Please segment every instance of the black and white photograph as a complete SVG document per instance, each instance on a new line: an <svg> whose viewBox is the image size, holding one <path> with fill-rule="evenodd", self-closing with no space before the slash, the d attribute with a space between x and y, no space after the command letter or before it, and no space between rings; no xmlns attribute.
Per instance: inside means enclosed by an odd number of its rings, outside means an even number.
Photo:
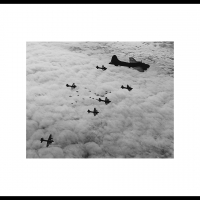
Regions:
<svg viewBox="0 0 200 200"><path fill-rule="evenodd" d="M26 157L29 158L174 158L174 41L152 41L136 42L110 41L102 42L87 41L83 42L26 42Z"/></svg>
<svg viewBox="0 0 200 200"><path fill-rule="evenodd" d="M200 183L199 162L200 149L199 118L200 108L199 87L200 83L199 52L200 43L199 12L199 5L171 4L99 4L95 2L91 4L5 4L0 6L1 35L0 39L1 65L1 145L0 196L150 196L198 196L200 192L199 187Z"/></svg>

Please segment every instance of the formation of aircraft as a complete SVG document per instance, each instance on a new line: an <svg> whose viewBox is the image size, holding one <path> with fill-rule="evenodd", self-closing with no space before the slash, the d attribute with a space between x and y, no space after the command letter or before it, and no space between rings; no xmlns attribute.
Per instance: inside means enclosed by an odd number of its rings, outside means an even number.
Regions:
<svg viewBox="0 0 200 200"><path fill-rule="evenodd" d="M130 91L134 88L131 88L128 84L127 87L124 87L122 84L121 88L124 89L126 89Z"/></svg>
<svg viewBox="0 0 200 200"><path fill-rule="evenodd" d="M139 61L136 61L133 57L129 58L130 62L131 63L123 62L119 60L118 59L116 55L113 55L110 63L108 64L112 64L116 66L120 65L121 66L128 66L126 67L137 69L138 71L142 71L147 70L150 66L147 64L143 63ZM106 105L110 103L111 101L106 97L105 96L105 100L101 99L102 98L96 99L100 102L105 102ZM94 111L89 110L86 112L91 113L93 113L95 117L98 113L99 113L95 107L94 110ZM122 85L121 87L122 89L126 89L130 91L133 89L128 84L127 87L126 87ZM67 84L66 83L66 87L76 88L77 87L74 82L71 86ZM97 69L102 69L104 72L107 68L102 65L102 67L100 67L96 66ZM46 141L41 138L41 142L44 141ZM98 94L97 96L99 96ZM48 142L47 143L48 145Z"/></svg>
<svg viewBox="0 0 200 200"><path fill-rule="evenodd" d="M105 100L100 99L102 98L96 99L100 102L102 101L105 102L106 105L110 103L111 101L106 97L105 96Z"/></svg>
<svg viewBox="0 0 200 200"><path fill-rule="evenodd" d="M125 66L131 68L133 68L141 72L143 72L149 68L150 66L150 65L143 63L132 58L132 59L130 63L121 61L119 60L118 59L116 55L113 55L110 63L108 63L116 66L120 65L118 66Z"/></svg>
<svg viewBox="0 0 200 200"><path fill-rule="evenodd" d="M108 68L104 67L104 65L101 67L103 68L96 66L97 69L102 69L104 71Z"/></svg>
<svg viewBox="0 0 200 200"><path fill-rule="evenodd" d="M86 112L90 113L93 113L95 117L98 113L99 113L95 107L94 110L94 111L87 110L89 111Z"/></svg>
<svg viewBox="0 0 200 200"><path fill-rule="evenodd" d="M148 69L150 66L147 64L137 61L133 58L130 58L130 63L119 61L116 55L113 55L110 63L108 64L112 64L116 66L120 65L121 66L126 66L130 68L134 68L139 71L141 70L137 67L142 68L143 71ZM49 137L47 140L46 140L42 138L40 139L41 143L44 141L48 142L47 143L46 147L48 147L53 141L54 143L51 133ZM106 105L110 103L111 101L106 97L105 96L105 100L101 99L102 98L97 99L100 103L101 101L105 102ZM93 113L95 117L99 112L95 107L93 111L89 110L86 112L91 113ZM133 89L128 84L125 88L122 84L121 88L124 89L126 89L130 91ZM72 85L66 84L66 87L76 88L77 87L74 82ZM102 69L104 72L107 68L102 65L102 68L97 66L95 67L98 69ZM106 93L108 93L107 90ZM68 96L71 97L73 96ZM89 92L91 92L90 90Z"/></svg>
<svg viewBox="0 0 200 200"><path fill-rule="evenodd" d="M48 147L53 141L54 143L51 133L48 139L48 140L43 139L43 138L40 139L41 143L44 141L48 142L47 143L46 147Z"/></svg>
<svg viewBox="0 0 200 200"><path fill-rule="evenodd" d="M71 86L68 84L66 84L66 87L76 88L77 87L74 82Z"/></svg>

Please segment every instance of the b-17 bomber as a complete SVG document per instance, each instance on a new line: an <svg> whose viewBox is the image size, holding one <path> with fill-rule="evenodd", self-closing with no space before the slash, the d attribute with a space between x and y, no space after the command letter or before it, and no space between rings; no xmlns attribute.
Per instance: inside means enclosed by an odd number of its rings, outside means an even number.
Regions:
<svg viewBox="0 0 200 200"><path fill-rule="evenodd" d="M90 113L93 113L95 117L98 113L99 113L95 107L94 110L94 111L87 110L89 111L86 112Z"/></svg>
<svg viewBox="0 0 200 200"><path fill-rule="evenodd" d="M106 96L105 100L100 99L102 98L97 99L100 103L102 101L103 103L104 101L106 105L110 103L111 102Z"/></svg>
<svg viewBox="0 0 200 200"><path fill-rule="evenodd" d="M43 139L43 138L40 139L41 143L44 141L48 142L47 143L46 147L48 147L53 141L54 143L51 133L48 139L48 140Z"/></svg>
<svg viewBox="0 0 200 200"><path fill-rule="evenodd" d="M121 88L124 89L126 89L130 91L134 88L131 88L128 84L127 87L124 87L122 84Z"/></svg>
<svg viewBox="0 0 200 200"><path fill-rule="evenodd" d="M96 66L97 69L102 69L104 71L108 68L104 67L104 65L101 67L103 68Z"/></svg>
<svg viewBox="0 0 200 200"><path fill-rule="evenodd" d="M76 88L77 87L74 82L72 85L66 84L66 87Z"/></svg>
<svg viewBox="0 0 200 200"><path fill-rule="evenodd" d="M125 66L131 68L132 68L141 72L143 72L149 68L150 66L150 65L143 63L140 61L136 61L134 58L129 61L131 61L130 63L121 61L119 60L118 59L116 55L113 55L110 63L108 63L116 66L120 65L118 66Z"/></svg>

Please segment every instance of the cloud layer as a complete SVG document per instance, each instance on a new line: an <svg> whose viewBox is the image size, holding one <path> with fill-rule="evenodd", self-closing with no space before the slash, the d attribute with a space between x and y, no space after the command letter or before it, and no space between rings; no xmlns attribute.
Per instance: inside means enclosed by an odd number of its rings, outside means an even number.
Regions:
<svg viewBox="0 0 200 200"><path fill-rule="evenodd" d="M27 80L26 115L26 132L27 158L173 158L174 154L174 86L173 69L174 65L173 46L172 42L97 42L27 42ZM129 57L133 56L136 60L140 60L151 65L149 69L142 73L135 70L124 67L117 67L108 64L113 54L117 55L120 60L129 62ZM51 133L54 141L47 149L45 142L41 143L40 138L47 138ZM95 99L108 97L112 102L106 106L104 102L99 102ZM87 112L88 109L93 110L94 106L100 113L96 116ZM121 85L127 86L127 84L134 88L130 91L121 89ZM74 89L66 87L67 82L69 84L75 83L78 87ZM106 72L96 68L97 64L100 68L103 64L107 69Z"/></svg>

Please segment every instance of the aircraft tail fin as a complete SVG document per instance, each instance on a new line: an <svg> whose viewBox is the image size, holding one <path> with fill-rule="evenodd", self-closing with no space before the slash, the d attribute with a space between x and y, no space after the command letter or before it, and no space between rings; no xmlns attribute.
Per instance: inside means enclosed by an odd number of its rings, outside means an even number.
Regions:
<svg viewBox="0 0 200 200"><path fill-rule="evenodd" d="M115 64L119 62L119 61L116 55L113 55L110 63L108 64Z"/></svg>
<svg viewBox="0 0 200 200"><path fill-rule="evenodd" d="M137 63L137 62L133 57L129 57L129 62L132 63Z"/></svg>
<svg viewBox="0 0 200 200"><path fill-rule="evenodd" d="M41 144L44 140L42 137L40 141L41 141Z"/></svg>

